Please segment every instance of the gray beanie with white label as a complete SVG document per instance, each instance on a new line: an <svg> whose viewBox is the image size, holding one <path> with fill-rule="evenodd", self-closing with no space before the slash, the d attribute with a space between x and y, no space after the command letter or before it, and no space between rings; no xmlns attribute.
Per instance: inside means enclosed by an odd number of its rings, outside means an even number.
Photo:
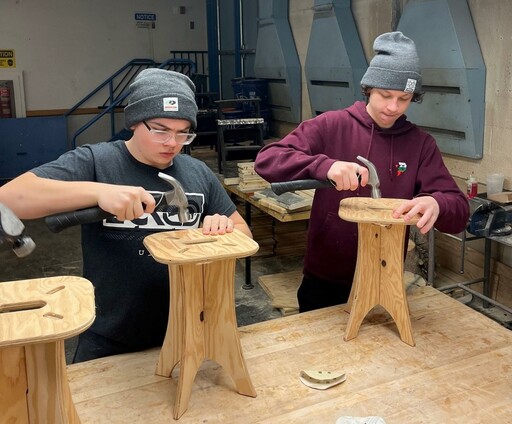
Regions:
<svg viewBox="0 0 512 424"><path fill-rule="evenodd" d="M183 119L189 121L193 130L197 125L197 116L198 108L195 99L195 85L187 76L181 73L155 68L149 68L140 72L136 77L130 87L131 92L128 100L128 104L124 111L126 128L130 128L134 125L145 120L160 118Z"/></svg>
<svg viewBox="0 0 512 424"><path fill-rule="evenodd" d="M422 78L420 72L420 66L415 44L411 39L403 35L402 32L397 31L382 34L375 39L373 47L376 54L372 59L368 68L361 81L361 85L374 88L402 91L412 93L417 93L421 91Z"/></svg>

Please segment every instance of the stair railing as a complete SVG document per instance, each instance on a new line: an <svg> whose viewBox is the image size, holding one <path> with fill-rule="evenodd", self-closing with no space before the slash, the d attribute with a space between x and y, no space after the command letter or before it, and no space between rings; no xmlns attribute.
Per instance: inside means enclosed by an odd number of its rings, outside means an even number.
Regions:
<svg viewBox="0 0 512 424"><path fill-rule="evenodd" d="M108 88L108 97L99 108L102 110L76 131L72 139L70 149L76 148L78 136L87 130L104 116L110 113L110 141L116 136L115 117L116 109L124 107L123 102L130 93L129 86L137 74L144 69L154 67L164 69L177 71L189 76L195 73L196 66L194 62L188 59L180 59L172 58L161 63L157 63L149 59L133 59L113 74L76 104L63 115L67 118L70 116L87 101L104 89ZM121 75L120 81L116 82Z"/></svg>

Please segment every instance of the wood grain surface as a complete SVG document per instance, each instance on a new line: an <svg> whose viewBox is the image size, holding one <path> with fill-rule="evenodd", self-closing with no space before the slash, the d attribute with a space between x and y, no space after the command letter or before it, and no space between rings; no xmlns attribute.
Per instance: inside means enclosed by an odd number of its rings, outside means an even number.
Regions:
<svg viewBox="0 0 512 424"><path fill-rule="evenodd" d="M486 317L431 287L419 287L408 295L416 346L412 348L399 340L395 325L382 308L372 309L356 339L346 342L342 338L349 318L342 305L276 319L240 328L241 342L251 378L258 395L255 399L239 395L227 373L220 372L219 364L205 361L196 377L188 410L179 420L179 424L216 423L229 424L249 423L284 424L335 423L340 416L382 416L388 424L467 423L509 422L512 415L512 332ZM68 371L72 393L83 424L171 423L173 408L172 401L176 393L176 380L155 375L153 370L160 350L155 349L142 352L105 358L69 366ZM324 391L307 388L298 380L302 369L338 370L347 373L347 380L342 384Z"/></svg>
<svg viewBox="0 0 512 424"><path fill-rule="evenodd" d="M384 224L415 225L422 216L418 215L406 222L401 218L392 218L392 211L406 201L406 199L383 198L377 199L365 197L352 197L344 199L340 202L339 212L339 216L343 219L354 222L364 222Z"/></svg>
<svg viewBox="0 0 512 424"><path fill-rule="evenodd" d="M248 237L240 231L235 229L232 233L227 233L223 235L213 236L203 234L201 229L190 229L157 233L146 237L143 242L157 262L168 264L194 263L211 261L234 257L244 257L249 256L257 252L259 247L255 241Z"/></svg>
<svg viewBox="0 0 512 424"><path fill-rule="evenodd" d="M81 333L91 325L95 317L95 307L93 287L89 281L81 277L64 276L0 283L0 423L26 423L81 424L74 406L67 379L67 371L65 358L64 339Z"/></svg>
<svg viewBox="0 0 512 424"><path fill-rule="evenodd" d="M93 323L95 316L94 294L92 284L84 278L73 276L64 276L46 278L14 281L0 283L0 347L7 346L24 345L69 338L82 332Z"/></svg>

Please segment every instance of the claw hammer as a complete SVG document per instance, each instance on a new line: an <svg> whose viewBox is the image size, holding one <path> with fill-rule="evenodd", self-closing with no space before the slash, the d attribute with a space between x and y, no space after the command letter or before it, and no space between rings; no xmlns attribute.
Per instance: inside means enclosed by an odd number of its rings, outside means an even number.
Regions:
<svg viewBox="0 0 512 424"><path fill-rule="evenodd" d="M75 225L92 223L101 221L101 220L114 217L113 215L105 211L99 207L92 207L84 209L52 215L45 218L46 225L52 232L57 233L65 229ZM160 172L158 176L171 185L172 189L160 195L154 195L157 207L166 206L176 206L178 210L178 219L182 224L191 218L188 209L188 201L184 190L181 184L173 177Z"/></svg>
<svg viewBox="0 0 512 424"><path fill-rule="evenodd" d="M291 191L298 190L314 189L318 188L331 187L336 185L332 181L328 180L304 179L305 180L300 180L285 182L279 182L271 183L271 189L278 195ZM372 186L371 195L372 198L381 198L380 182L376 168L372 162L361 156L357 156L357 159L367 167L369 174L368 184Z"/></svg>

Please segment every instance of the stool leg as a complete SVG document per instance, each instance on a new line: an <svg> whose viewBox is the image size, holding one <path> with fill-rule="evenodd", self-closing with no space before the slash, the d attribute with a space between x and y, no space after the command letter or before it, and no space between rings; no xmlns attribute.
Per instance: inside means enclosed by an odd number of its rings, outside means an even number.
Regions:
<svg viewBox="0 0 512 424"><path fill-rule="evenodd" d="M11 423L29 423L29 418L26 398L27 388L27 380L24 346L17 346L15 347L8 347L0 349L0 417L2 417L2 422Z"/></svg>
<svg viewBox="0 0 512 424"><path fill-rule="evenodd" d="M388 312L396 323L401 339L404 343L414 346L415 344L413 337L410 316L404 283L404 262L403 257L405 244L405 235L406 227L399 225L394 225L383 228L381 234L381 272L380 303Z"/></svg>
<svg viewBox="0 0 512 424"><path fill-rule="evenodd" d="M182 339L180 336L183 332L183 296L180 282L183 277L181 275L181 268L177 266L173 266L169 265L170 292L169 313L168 323L165 337L160 352L155 374L166 377L171 377L172 371L181 359L182 345Z"/></svg>
<svg viewBox="0 0 512 424"><path fill-rule="evenodd" d="M372 224L364 223L358 223L358 243L357 260L353 283L347 306L350 315L344 337L345 341L351 340L357 336L361 323L369 311L375 306L379 304L380 268L380 239L381 227Z"/></svg>
<svg viewBox="0 0 512 424"><path fill-rule="evenodd" d="M25 346L26 363L28 387L27 400L31 423L74 424L81 424L72 399L67 377L65 357L64 340L59 340L52 342Z"/></svg>
<svg viewBox="0 0 512 424"><path fill-rule="evenodd" d="M180 283L183 296L183 322L182 349L177 394L174 411L174 418L178 419L187 409L191 393L193 383L198 370L205 358L204 327L204 295L203 288L204 282L203 267L196 264L178 266L182 269Z"/></svg>
<svg viewBox="0 0 512 424"><path fill-rule="evenodd" d="M173 417L178 420L187 409L195 377L204 359L209 358L223 366L233 380L239 393L250 396L257 396L250 380L238 336L234 304L234 282L236 258L204 264L192 264L169 265L171 298L168 328L157 366L157 374L169 377L174 367L180 362L180 368Z"/></svg>
<svg viewBox="0 0 512 424"><path fill-rule="evenodd" d="M402 225L391 225L384 227L369 223L358 223L359 236L358 255L353 285L346 310L350 312L344 339L348 341L356 337L363 320L370 310L377 305L383 306L395 321L402 341L412 346L415 345L413 338L408 306L403 279L404 270L403 257L406 227Z"/></svg>
<svg viewBox="0 0 512 424"><path fill-rule="evenodd" d="M194 264L170 265L172 293L176 295L170 306L171 310L176 306L179 313L178 323L172 335L172 340L180 344L180 348L175 351L180 353L180 368L173 417L178 420L187 409L195 377L205 357L204 326L204 300L203 283L204 279L203 266ZM173 367L167 367L171 372Z"/></svg>
<svg viewBox="0 0 512 424"><path fill-rule="evenodd" d="M252 384L244 358L239 338L236 317L234 291L234 284L236 259L229 259L205 265L205 322L206 356L220 364L227 372L232 379L239 393L246 396L257 397L256 392Z"/></svg>

